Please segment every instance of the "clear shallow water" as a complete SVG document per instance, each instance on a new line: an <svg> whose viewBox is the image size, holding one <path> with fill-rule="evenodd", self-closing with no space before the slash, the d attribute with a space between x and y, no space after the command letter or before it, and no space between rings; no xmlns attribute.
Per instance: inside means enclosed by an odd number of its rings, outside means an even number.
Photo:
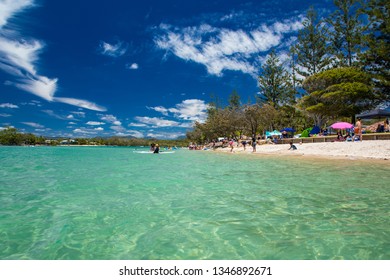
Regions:
<svg viewBox="0 0 390 280"><path fill-rule="evenodd" d="M350 160L314 161L304 158L279 158L224 154L180 150L172 154L159 155L134 153L134 148L82 147L0 147L0 259L365 259L390 259L390 165L386 162L363 162Z"/></svg>

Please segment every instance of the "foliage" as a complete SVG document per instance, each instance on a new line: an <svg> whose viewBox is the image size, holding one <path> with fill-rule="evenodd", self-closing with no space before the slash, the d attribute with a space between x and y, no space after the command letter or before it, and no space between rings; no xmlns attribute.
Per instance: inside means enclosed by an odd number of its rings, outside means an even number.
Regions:
<svg viewBox="0 0 390 280"><path fill-rule="evenodd" d="M369 16L369 24L370 28L368 33L364 36L364 42L366 42L367 51L361 54L360 59L362 60L364 69L374 75L376 87L381 94L384 101L388 101L390 98L390 16L389 12L390 8L390 2L386 0L370 0L364 12Z"/></svg>
<svg viewBox="0 0 390 280"><path fill-rule="evenodd" d="M378 104L379 100L372 88L370 75L356 68L349 67L328 70L310 77L305 80L303 86L311 94L302 98L302 106L309 112L314 112L325 116L332 117L337 116L352 117L356 114L374 107Z"/></svg>
<svg viewBox="0 0 390 280"><path fill-rule="evenodd" d="M269 55L265 63L261 69L261 73L258 79L261 94L263 95L270 105L271 104L276 108L277 106L289 103L294 98L293 95L294 93L291 76L284 68L273 50Z"/></svg>
<svg viewBox="0 0 390 280"><path fill-rule="evenodd" d="M358 65L358 54L362 51L363 41L363 34L366 28L361 19L361 9L363 5L362 1L358 0L334 0L334 3L337 9L328 19L332 31L331 36L331 46L332 50L331 52L337 59L337 66L342 67L350 67Z"/></svg>
<svg viewBox="0 0 390 280"><path fill-rule="evenodd" d="M303 77L308 77L319 72L326 69L330 66L331 60L329 56L329 48L327 44L328 31L328 27L324 25L322 21L318 19L317 13L312 6L307 13L306 18L303 23L303 28L299 31L296 44L292 47L291 52L294 62L293 70Z"/></svg>
<svg viewBox="0 0 390 280"><path fill-rule="evenodd" d="M32 134L25 134L18 132L16 128L8 127L3 130L0 131L0 145L11 145L9 146L18 145L31 145L40 144L44 143L45 138L41 137L38 137Z"/></svg>

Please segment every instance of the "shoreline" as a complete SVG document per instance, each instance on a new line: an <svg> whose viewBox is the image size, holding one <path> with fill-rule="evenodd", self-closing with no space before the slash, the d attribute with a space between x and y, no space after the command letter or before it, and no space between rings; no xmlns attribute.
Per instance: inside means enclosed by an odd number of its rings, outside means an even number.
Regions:
<svg viewBox="0 0 390 280"><path fill-rule="evenodd" d="M223 148L216 148L216 152L236 154L255 155L281 156L306 157L330 159L366 160L385 161L390 163L390 140L367 140L360 142L334 142L312 143L294 144L297 148L297 150L289 150L290 144L265 144L256 146L256 152L252 152L252 147L248 144L245 151L242 146L238 147L234 146L233 153L229 147Z"/></svg>

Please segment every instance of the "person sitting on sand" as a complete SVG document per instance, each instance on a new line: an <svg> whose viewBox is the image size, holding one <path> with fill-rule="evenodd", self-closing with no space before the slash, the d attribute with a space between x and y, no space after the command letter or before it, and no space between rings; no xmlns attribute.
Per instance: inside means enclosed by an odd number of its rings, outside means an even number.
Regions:
<svg viewBox="0 0 390 280"><path fill-rule="evenodd" d="M352 137L348 131L347 133L344 137L345 140L348 141L352 141L353 140Z"/></svg>
<svg viewBox="0 0 390 280"><path fill-rule="evenodd" d="M294 150L297 150L297 147L292 143L294 142L290 141L290 148L287 150L292 150L290 149Z"/></svg>
<svg viewBox="0 0 390 280"><path fill-rule="evenodd" d="M337 141L344 141L345 140L340 130L337 132Z"/></svg>

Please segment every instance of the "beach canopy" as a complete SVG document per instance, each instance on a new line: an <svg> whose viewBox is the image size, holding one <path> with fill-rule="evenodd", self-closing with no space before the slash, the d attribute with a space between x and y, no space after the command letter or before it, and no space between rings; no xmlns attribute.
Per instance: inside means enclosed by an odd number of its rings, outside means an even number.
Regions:
<svg viewBox="0 0 390 280"><path fill-rule="evenodd" d="M335 123L330 126L331 128L336 130L337 129L350 129L354 127L353 125L347 122L337 122Z"/></svg>
<svg viewBox="0 0 390 280"><path fill-rule="evenodd" d="M311 129L310 134L314 135L312 134L316 134L320 133L321 130L320 129L318 126L315 126Z"/></svg>
<svg viewBox="0 0 390 280"><path fill-rule="evenodd" d="M281 132L280 132L276 130L272 131L273 132L266 131L266 135L267 137L270 136L278 136L282 135Z"/></svg>
<svg viewBox="0 0 390 280"><path fill-rule="evenodd" d="M377 109L364 113L356 115L356 118L366 119L375 118L390 117L390 107L386 109Z"/></svg>
<svg viewBox="0 0 390 280"><path fill-rule="evenodd" d="M294 132L296 131L292 128L289 127L285 128L282 129L278 131L282 132L284 131L289 132Z"/></svg>

